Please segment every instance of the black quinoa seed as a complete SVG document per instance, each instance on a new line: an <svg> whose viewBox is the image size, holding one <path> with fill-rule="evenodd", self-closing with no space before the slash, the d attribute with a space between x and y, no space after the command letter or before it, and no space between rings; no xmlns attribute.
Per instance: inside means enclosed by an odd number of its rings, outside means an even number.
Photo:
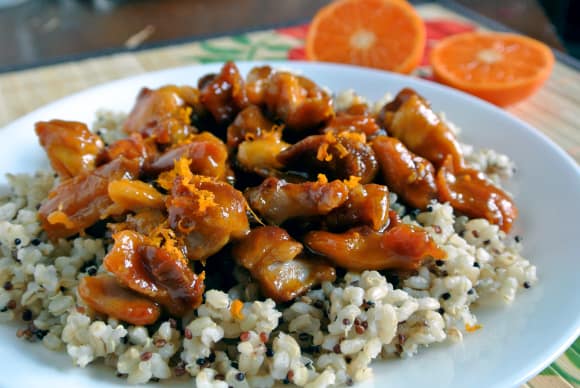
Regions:
<svg viewBox="0 0 580 388"><path fill-rule="evenodd" d="M22 242L23 241L19 238L15 238L14 240L14 244L16 245L20 245Z"/></svg>
<svg viewBox="0 0 580 388"><path fill-rule="evenodd" d="M469 295L473 295L475 291L473 288L472 288L468 290L467 293Z"/></svg>
<svg viewBox="0 0 580 388"><path fill-rule="evenodd" d="M160 381L160 378L156 377L152 377L150 380L150 382L157 383Z"/></svg>
<svg viewBox="0 0 580 388"><path fill-rule="evenodd" d="M289 385L290 383L290 381L287 377L283 379L282 382L284 385Z"/></svg>
<svg viewBox="0 0 580 388"><path fill-rule="evenodd" d="M27 309L22 312L22 320L25 321L30 321L32 318L32 312L29 310Z"/></svg>
<svg viewBox="0 0 580 388"><path fill-rule="evenodd" d="M239 366L237 361L232 361L231 364L232 368L237 369L238 367Z"/></svg>
<svg viewBox="0 0 580 388"><path fill-rule="evenodd" d="M417 208L412 210L409 213L409 214L412 218L416 218L420 213L421 212L420 209Z"/></svg>
<svg viewBox="0 0 580 388"><path fill-rule="evenodd" d="M271 348L267 348L266 352L266 356L269 357L273 357L274 353L272 349Z"/></svg>
<svg viewBox="0 0 580 388"><path fill-rule="evenodd" d="M216 358L216 357L215 353L210 353L209 358L208 356L208 361L211 363L215 362Z"/></svg>
<svg viewBox="0 0 580 388"><path fill-rule="evenodd" d="M514 240L518 243L523 239L518 235L517 234L514 238Z"/></svg>
<svg viewBox="0 0 580 388"><path fill-rule="evenodd" d="M323 302L320 300L316 300L313 305L315 308L322 309L324 306Z"/></svg>
<svg viewBox="0 0 580 388"><path fill-rule="evenodd" d="M531 284L530 283L526 281L526 282L523 283L523 287L527 289L531 288Z"/></svg>
<svg viewBox="0 0 580 388"><path fill-rule="evenodd" d="M442 307L441 307L436 311L440 314L443 315L445 313L445 309Z"/></svg>
<svg viewBox="0 0 580 388"><path fill-rule="evenodd" d="M474 262L473 266L477 268L480 268L480 264L478 262Z"/></svg>
<svg viewBox="0 0 580 388"><path fill-rule="evenodd" d="M10 281L6 281L3 286L3 288L7 291L9 291L13 289L13 285Z"/></svg>
<svg viewBox="0 0 580 388"><path fill-rule="evenodd" d="M245 374L242 372L238 372L235 376L236 380L241 381L243 381L245 378Z"/></svg>
<svg viewBox="0 0 580 388"><path fill-rule="evenodd" d="M483 242L484 245L488 245L492 242L488 239L484 241Z"/></svg>
<svg viewBox="0 0 580 388"><path fill-rule="evenodd" d="M86 272L89 276L93 276L97 274L97 268L95 266L91 266L87 268Z"/></svg>
<svg viewBox="0 0 580 388"><path fill-rule="evenodd" d="M446 263L442 260L436 260L435 263L438 266L442 266Z"/></svg>
<svg viewBox="0 0 580 388"><path fill-rule="evenodd" d="M37 339L41 340L47 335L49 331L47 330L41 330L39 329L35 331L35 335L37 338Z"/></svg>
<svg viewBox="0 0 580 388"><path fill-rule="evenodd" d="M448 292L446 292L442 294L441 297L443 300L447 300L451 298L451 294Z"/></svg>
<svg viewBox="0 0 580 388"><path fill-rule="evenodd" d="M433 207L432 205L428 205L426 208L426 209L428 212L432 212L433 211Z"/></svg>
<svg viewBox="0 0 580 388"><path fill-rule="evenodd" d="M300 333L298 337L300 338L298 339L302 341L306 341L310 340L310 335L306 333Z"/></svg>
<svg viewBox="0 0 580 388"><path fill-rule="evenodd" d="M35 238L31 240L31 244L34 246L39 246L41 244L41 240L39 238Z"/></svg>
<svg viewBox="0 0 580 388"><path fill-rule="evenodd" d="M345 383L348 386L353 386L354 384L354 380L353 382L352 378L349 377L349 379L348 377Z"/></svg>
<svg viewBox="0 0 580 388"><path fill-rule="evenodd" d="M206 361L205 358L199 358L196 360L196 364L200 366L201 366L205 365Z"/></svg>

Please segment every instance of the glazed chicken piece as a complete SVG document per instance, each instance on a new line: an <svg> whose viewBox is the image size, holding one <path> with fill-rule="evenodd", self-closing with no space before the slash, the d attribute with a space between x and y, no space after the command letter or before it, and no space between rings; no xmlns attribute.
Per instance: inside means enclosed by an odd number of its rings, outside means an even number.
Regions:
<svg viewBox="0 0 580 388"><path fill-rule="evenodd" d="M107 210L111 214L121 214L127 211L137 211L145 209L165 209L164 196L151 185L139 180L120 179L110 181L107 189L108 195L114 204Z"/></svg>
<svg viewBox="0 0 580 388"><path fill-rule="evenodd" d="M366 114L353 114L339 113L333 118L323 130L323 132L331 132L335 134L338 134L342 132L349 132L362 133L368 136L372 136L381 132L381 129L374 118Z"/></svg>
<svg viewBox="0 0 580 388"><path fill-rule="evenodd" d="M231 149L235 149L243 140L252 140L261 138L263 133L274 132L275 124L267 118L265 117L260 108L255 105L249 105L237 115L234 121L227 129L227 146Z"/></svg>
<svg viewBox="0 0 580 388"><path fill-rule="evenodd" d="M45 150L52 167L62 179L66 179L87 173L95 169L97 156L103 148L104 144L100 137L92 133L85 124L79 122L58 120L52 120L47 122L37 122L35 125L35 130L41 145Z"/></svg>
<svg viewBox="0 0 580 388"><path fill-rule="evenodd" d="M98 221L108 216L107 210L113 203L108 194L108 187L110 182L122 179L137 179L139 172L139 162L135 160L129 160L122 157L95 169L89 173L72 178L63 182L49 193L47 200L43 202L38 212L41 224L50 239L55 240L62 237L68 237L80 233Z"/></svg>
<svg viewBox="0 0 580 388"><path fill-rule="evenodd" d="M116 233L125 230L132 230L143 235L149 235L158 227L166 222L167 217L162 210L156 209L141 209L133 214L128 214L123 222L113 223L106 224L107 226L112 233Z"/></svg>
<svg viewBox="0 0 580 388"><path fill-rule="evenodd" d="M406 203L415 208L425 209L429 203L437 198L437 188L435 182L435 172L431 163L427 160L410 152L400 141L394 138L385 136L378 136L372 141L372 146L378 161L383 178L388 187L399 195Z"/></svg>
<svg viewBox="0 0 580 388"><path fill-rule="evenodd" d="M200 305L205 287L204 282L204 274L197 275L189 268L188 263L182 252L175 244L170 231L165 230L164 241L159 242L130 230L124 230L113 235L114 243L113 247L103 260L104 267L116 277L119 282L130 289L150 298L165 307L173 316L182 316Z"/></svg>
<svg viewBox="0 0 580 388"><path fill-rule="evenodd" d="M386 186L374 184L367 184L365 185L357 184L349 189L348 199L343 205L329 213L325 218L325 222L330 229L342 229L357 226L366 225L375 231L383 231L389 224L389 192Z"/></svg>
<svg viewBox="0 0 580 388"><path fill-rule="evenodd" d="M196 129L192 127L190 117L193 111L198 111L203 109L200 103L199 91L189 86L183 86L167 85L155 90L144 88L140 91L135 104L124 124L124 131L130 134L135 132L140 133L145 137L152 137L156 143L164 145L178 143L186 139L192 134L196 133Z"/></svg>
<svg viewBox="0 0 580 388"><path fill-rule="evenodd" d="M411 89L403 89L392 102L385 106L378 117L390 135L398 139L412 152L430 161L437 169L442 165L447 155L452 155L457 170L463 165L463 159L460 147L452 131L431 108L427 101Z"/></svg>
<svg viewBox="0 0 580 388"><path fill-rule="evenodd" d="M456 172L452 158L448 156L437 174L436 180L440 202L449 202L454 209L472 218L485 218L491 223L499 226L501 230L508 233L518 215L518 211L514 203L508 194L488 181L482 172L472 169L463 169Z"/></svg>
<svg viewBox="0 0 580 388"><path fill-rule="evenodd" d="M193 173L216 178L221 180L225 180L228 169L227 163L228 155L227 149L224 143L218 138L208 132L204 132L198 135L194 135L189 142L170 149L160 156L148 166L145 169L145 173L151 176L155 176L162 172L170 170L174 167L174 162L183 157L191 161L189 167Z"/></svg>
<svg viewBox="0 0 580 388"><path fill-rule="evenodd" d="M254 140L245 141L240 144L236 155L238 164L245 170L250 172L254 172L267 177L269 171L282 168L282 164L278 161L277 156L291 145L274 136L270 137L265 137Z"/></svg>
<svg viewBox="0 0 580 388"><path fill-rule="evenodd" d="M169 219L169 226L176 231L178 237L183 239L186 250L186 256L191 260L204 260L217 252L222 248L232 239L238 239L246 235L249 231L249 222L246 214L247 204L243 195L229 184L206 177L191 174L184 163L184 159L180 159L176 168L186 172L177 175L173 180L171 191L166 202Z"/></svg>
<svg viewBox="0 0 580 388"><path fill-rule="evenodd" d="M234 257L240 265L249 270L252 276L259 284L264 295L280 303L289 301L306 292L313 286L325 281L334 281L336 276L334 268L318 258L309 257L304 254L302 244L292 239L284 229L271 226L255 228L242 240L235 245L232 252Z"/></svg>
<svg viewBox="0 0 580 388"><path fill-rule="evenodd" d="M148 165L153 160L157 157L158 151L155 143L152 138L145 139L140 133L134 132L127 137L116 141L103 149L98 157L98 164L105 164L122 156L127 159L134 159L138 160L141 167Z"/></svg>
<svg viewBox="0 0 580 388"><path fill-rule="evenodd" d="M264 180L259 186L247 189L245 193L251 208L259 214L267 222L275 225L279 225L291 218L325 215L344 204L348 198L348 187L341 181L337 180L330 182L317 182L289 183L273 176Z"/></svg>
<svg viewBox="0 0 580 388"><path fill-rule="evenodd" d="M200 88L201 94L200 98L203 105L211 114L218 123L229 123L235 118L238 113L248 105L248 101L245 89L244 81L240 74L238 69L233 62L226 62L218 75L206 77L200 84Z"/></svg>
<svg viewBox="0 0 580 388"><path fill-rule="evenodd" d="M246 77L246 94L250 103L256 105L262 105L265 99L266 91L269 86L270 77L275 71L271 67L266 65L267 66L259 66L252 68Z"/></svg>
<svg viewBox="0 0 580 388"><path fill-rule="evenodd" d="M321 255L337 266L353 271L376 270L390 269L395 270L416 270L427 258L441 259L446 258L446 252L439 248L424 230L415 226L404 224L399 224L382 232L376 232L367 226L358 227L341 234L336 234L325 231L312 231L306 234L304 244L314 252Z"/></svg>
<svg viewBox="0 0 580 388"><path fill-rule="evenodd" d="M271 116L278 120L283 121L288 128L301 132L317 128L324 124L334 116L331 96L307 78L284 71L275 71L268 66L253 68L248 75L246 88L249 101L253 104L264 107Z"/></svg>
<svg viewBox="0 0 580 388"><path fill-rule="evenodd" d="M93 310L101 314L135 325L147 325L155 323L160 315L160 309L157 303L129 289L122 287L114 276L106 274L102 274L95 276L87 276L81 279L78 286L78 293L81 299Z"/></svg>
<svg viewBox="0 0 580 388"><path fill-rule="evenodd" d="M278 155L277 159L286 169L308 173L311 180L316 178L317 174L322 173L326 175L331 179L348 179L352 176L359 178L362 185L371 182L378 172L378 163L373 150L366 142L366 137L363 133L343 132L335 135L331 131L325 134L309 136L287 148Z"/></svg>

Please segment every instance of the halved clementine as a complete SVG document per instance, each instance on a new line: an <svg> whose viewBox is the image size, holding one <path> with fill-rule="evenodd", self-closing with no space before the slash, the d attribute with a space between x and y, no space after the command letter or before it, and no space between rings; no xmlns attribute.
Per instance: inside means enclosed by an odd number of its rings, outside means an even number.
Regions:
<svg viewBox="0 0 580 388"><path fill-rule="evenodd" d="M531 95L544 83L551 73L554 63L554 55L548 46L531 38L515 34L484 32L469 32L448 37L438 42L431 52L430 59L436 80L479 97L500 106L507 106L520 101Z"/></svg>
<svg viewBox="0 0 580 388"><path fill-rule="evenodd" d="M426 36L424 23L411 5L401 0L339 0L331 3L320 10L312 20L306 39L306 58L310 60L344 63L377 68L403 73L410 73L420 62L424 48Z"/></svg>

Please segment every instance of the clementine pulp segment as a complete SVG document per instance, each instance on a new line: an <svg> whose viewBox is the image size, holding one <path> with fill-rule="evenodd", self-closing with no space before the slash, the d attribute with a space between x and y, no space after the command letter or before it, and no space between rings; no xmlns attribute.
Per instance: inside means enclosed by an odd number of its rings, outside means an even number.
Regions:
<svg viewBox="0 0 580 388"><path fill-rule="evenodd" d="M469 32L452 36L444 39L435 46L431 53L431 62L435 77L439 81L482 98L500 106L510 105L529 96L541 86L550 74L554 63L554 57L550 49L542 43L530 38L514 34L475 32Z"/></svg>
<svg viewBox="0 0 580 388"><path fill-rule="evenodd" d="M411 5L402 0L338 0L323 8L315 15L308 32L306 42L306 57L311 60L344 63L377 68L409 74L420 62L425 44L425 25Z"/></svg>

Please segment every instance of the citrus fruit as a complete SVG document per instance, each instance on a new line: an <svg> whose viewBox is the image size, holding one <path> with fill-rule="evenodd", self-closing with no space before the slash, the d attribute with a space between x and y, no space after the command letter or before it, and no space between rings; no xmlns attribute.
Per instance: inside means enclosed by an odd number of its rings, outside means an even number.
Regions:
<svg viewBox="0 0 580 388"><path fill-rule="evenodd" d="M554 64L554 55L548 46L531 38L515 34L482 32L469 32L448 37L437 43L431 52L430 59L435 79L440 82L477 96L500 106L506 106L521 101L535 92L544 82L550 74Z"/></svg>
<svg viewBox="0 0 580 388"><path fill-rule="evenodd" d="M377 68L403 73L410 73L420 62L424 49L426 36L424 23L411 5L401 0L339 0L331 3L317 12L312 21L306 39L306 58L310 60L344 63Z"/></svg>

